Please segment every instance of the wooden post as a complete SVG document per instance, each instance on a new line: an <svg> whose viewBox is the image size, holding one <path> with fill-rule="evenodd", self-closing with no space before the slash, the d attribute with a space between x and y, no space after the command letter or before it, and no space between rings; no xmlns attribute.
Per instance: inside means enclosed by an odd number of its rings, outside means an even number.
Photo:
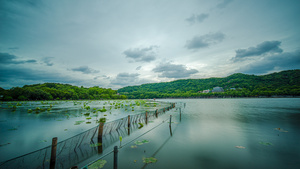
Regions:
<svg viewBox="0 0 300 169"><path fill-rule="evenodd" d="M57 142L57 137L54 137L52 140L51 154L50 165L50 169L55 169L56 156Z"/></svg>
<svg viewBox="0 0 300 169"><path fill-rule="evenodd" d="M163 108L163 112L165 112L165 108Z"/></svg>
<svg viewBox="0 0 300 169"><path fill-rule="evenodd" d="M170 119L172 119L172 115L170 115L169 127L170 129L170 134L172 137L172 133L171 124L172 120Z"/></svg>
<svg viewBox="0 0 300 169"><path fill-rule="evenodd" d="M181 120L181 108L179 108L180 112L180 122Z"/></svg>
<svg viewBox="0 0 300 169"><path fill-rule="evenodd" d="M103 135L103 131L104 123L103 122L100 122L98 130L98 138L101 138L101 140Z"/></svg>
<svg viewBox="0 0 300 169"><path fill-rule="evenodd" d="M128 115L128 135L130 135L130 124L131 126L130 121L130 115Z"/></svg>
<svg viewBox="0 0 300 169"><path fill-rule="evenodd" d="M146 122L145 122L147 125L148 121L148 112L146 110L145 117Z"/></svg>
<svg viewBox="0 0 300 169"><path fill-rule="evenodd" d="M158 110L157 108L155 112L156 118L158 118Z"/></svg>
<svg viewBox="0 0 300 169"><path fill-rule="evenodd" d="M117 169L118 157L118 148L116 145L114 148L114 167L113 165L114 169Z"/></svg>

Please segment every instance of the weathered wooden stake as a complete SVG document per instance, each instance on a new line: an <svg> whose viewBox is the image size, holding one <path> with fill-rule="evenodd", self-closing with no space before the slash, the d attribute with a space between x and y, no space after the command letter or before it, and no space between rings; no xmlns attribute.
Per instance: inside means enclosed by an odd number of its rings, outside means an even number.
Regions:
<svg viewBox="0 0 300 169"><path fill-rule="evenodd" d="M100 122L98 130L98 138L101 138L101 140L103 135L103 131L104 123L103 122Z"/></svg>
<svg viewBox="0 0 300 169"><path fill-rule="evenodd" d="M165 112L165 108L163 108L163 112Z"/></svg>
<svg viewBox="0 0 300 169"><path fill-rule="evenodd" d="M51 154L50 165L50 169L55 169L56 156L57 142L57 137L54 137L52 140Z"/></svg>
<svg viewBox="0 0 300 169"><path fill-rule="evenodd" d="M171 124L172 120L170 119L172 119L172 115L170 115L169 127L170 129L170 134L172 137L172 133Z"/></svg>
<svg viewBox="0 0 300 169"><path fill-rule="evenodd" d="M157 108L155 112L156 118L158 118L158 110Z"/></svg>
<svg viewBox="0 0 300 169"><path fill-rule="evenodd" d="M116 145L114 148L114 169L117 169L118 159L118 148Z"/></svg>
<svg viewBox="0 0 300 169"><path fill-rule="evenodd" d="M128 135L130 135L130 124L131 126L130 121L130 115L128 115Z"/></svg>
<svg viewBox="0 0 300 169"><path fill-rule="evenodd" d="M179 108L180 112L180 122L181 120L181 108Z"/></svg>
<svg viewBox="0 0 300 169"><path fill-rule="evenodd" d="M145 115L146 125L148 122L148 112L146 111Z"/></svg>

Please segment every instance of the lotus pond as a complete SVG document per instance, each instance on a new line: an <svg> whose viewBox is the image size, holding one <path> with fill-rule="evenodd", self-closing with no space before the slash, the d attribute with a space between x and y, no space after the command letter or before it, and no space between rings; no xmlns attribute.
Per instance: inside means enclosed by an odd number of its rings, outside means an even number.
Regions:
<svg viewBox="0 0 300 169"><path fill-rule="evenodd" d="M10 159L45 147L51 145L51 141L53 137L58 137L58 141L64 140L98 125L99 122L103 120L107 122L122 118L134 114L138 114L147 111L153 111L167 106L167 103L156 102L143 100L119 100L117 101L111 100L105 101L37 101L15 102L0 102L0 133L1 137L0 144L0 162L5 161Z"/></svg>
<svg viewBox="0 0 300 169"><path fill-rule="evenodd" d="M254 98L250 99L170 99L161 101L178 102L185 102L186 106L182 111L182 119L180 120L178 114L178 110L171 110L169 113L173 115L172 127L173 135L170 136L169 126L168 121L131 142L130 139L123 138L123 143L130 142L129 144L119 149L118 160L118 168L149 168L158 169L173 168L222 169L244 168L246 169L261 168L284 169L282 168L298 169L300 165L300 98ZM110 154L90 165L88 168L113 168L113 154ZM113 146L119 146L119 142L107 149L113 150ZM82 167L87 163L84 162L78 166Z"/></svg>

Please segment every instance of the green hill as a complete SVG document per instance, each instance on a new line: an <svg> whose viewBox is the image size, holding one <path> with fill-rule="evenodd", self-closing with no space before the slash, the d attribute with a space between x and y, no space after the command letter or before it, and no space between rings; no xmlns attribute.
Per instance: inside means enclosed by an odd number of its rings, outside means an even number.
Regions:
<svg viewBox="0 0 300 169"><path fill-rule="evenodd" d="M281 95L300 96L300 70L289 70L260 76L237 73L224 78L193 79L175 80L177 81L168 82L145 84L137 86L130 86L119 89L118 92L125 95L129 98L153 98L186 97L209 97L213 96L224 97L246 97L269 96L283 96ZM214 93L200 93L204 90L211 89L218 86L224 88L224 92Z"/></svg>
<svg viewBox="0 0 300 169"><path fill-rule="evenodd" d="M21 88L19 87L15 87L8 90L4 90L3 88L0 88L0 94L2 96L1 100L68 100L89 99L126 99L126 96L122 95L118 95L116 90L108 89L97 87L92 87L88 88L73 86L68 84L50 83L46 83L42 84L26 85Z"/></svg>

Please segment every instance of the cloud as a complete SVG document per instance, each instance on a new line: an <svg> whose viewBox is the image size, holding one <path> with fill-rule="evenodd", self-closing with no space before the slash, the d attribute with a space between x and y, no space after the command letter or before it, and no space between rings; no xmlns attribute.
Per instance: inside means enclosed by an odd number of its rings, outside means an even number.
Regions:
<svg viewBox="0 0 300 169"><path fill-rule="evenodd" d="M139 66L135 69L138 70L139 70L143 67L141 66Z"/></svg>
<svg viewBox="0 0 300 169"><path fill-rule="evenodd" d="M17 56L6 53L0 53L0 64L18 64L31 63L35 63L38 61L34 60L16 60L17 58Z"/></svg>
<svg viewBox="0 0 300 169"><path fill-rule="evenodd" d="M43 60L44 63L48 66L52 66L55 64L51 62L51 59L54 57L45 57Z"/></svg>
<svg viewBox="0 0 300 169"><path fill-rule="evenodd" d="M157 66L153 69L153 72L158 73L162 73L158 76L162 77L171 78L186 78L193 74L198 73L198 70L194 69L189 69L184 65L180 65L169 63L165 63Z"/></svg>
<svg viewBox="0 0 300 169"><path fill-rule="evenodd" d="M299 69L300 67L300 50L299 50L292 52L288 52L267 56L260 60L247 65L240 69L239 71L243 73L252 74L263 74L268 73L273 71L277 71L295 69Z"/></svg>
<svg viewBox="0 0 300 169"><path fill-rule="evenodd" d="M220 32L216 32L218 33L210 33L205 35L199 36L192 37L194 38L192 39L187 41L185 47L188 49L197 49L204 48L209 46L223 41L226 35Z"/></svg>
<svg viewBox="0 0 300 169"><path fill-rule="evenodd" d="M244 60L244 58L247 58L255 56L260 56L266 54L281 53L284 51L279 47L281 43L280 41L265 41L259 44L255 47L250 47L247 49L240 49L236 50L236 56L231 60L236 61Z"/></svg>
<svg viewBox="0 0 300 169"><path fill-rule="evenodd" d="M185 20L191 24L195 24L193 23L198 22L200 23L202 22L207 18L208 18L209 15L204 13L197 15L194 14L190 17L186 19Z"/></svg>
<svg viewBox="0 0 300 169"><path fill-rule="evenodd" d="M80 67L71 69L72 71L76 71L81 72L85 74L90 74L97 73L101 72L99 70L95 70L91 68L90 68L87 66L82 66Z"/></svg>
<svg viewBox="0 0 300 169"><path fill-rule="evenodd" d="M138 85L136 84L139 80L139 75L141 74L135 73L131 73L133 74L127 73L119 73L116 77L116 78L111 80L111 84L116 85L124 86L133 85Z"/></svg>
<svg viewBox="0 0 300 169"><path fill-rule="evenodd" d="M127 58L131 58L132 59L136 62L150 62L156 59L157 52L156 51L158 47L159 46L149 46L151 47L141 48L128 49L123 52L123 54L125 54Z"/></svg>
<svg viewBox="0 0 300 169"><path fill-rule="evenodd" d="M228 3L229 4L234 0L223 0L222 2L217 5L217 8L221 9L226 7L227 5L228 7Z"/></svg>

